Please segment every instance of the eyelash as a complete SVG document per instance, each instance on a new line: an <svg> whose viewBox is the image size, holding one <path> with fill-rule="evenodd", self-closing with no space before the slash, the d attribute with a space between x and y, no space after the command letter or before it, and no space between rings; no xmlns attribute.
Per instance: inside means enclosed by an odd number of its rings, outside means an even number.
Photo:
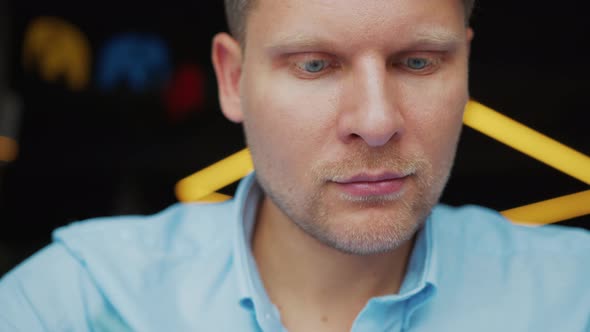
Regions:
<svg viewBox="0 0 590 332"><path fill-rule="evenodd" d="M426 75L431 73L435 71L439 66L441 62L440 57L426 56L408 56L402 58L401 61L396 62L392 65L403 67L401 68L405 70L415 74ZM426 61L425 67L421 69L414 69L409 66L408 62L414 59L422 60Z"/></svg>
<svg viewBox="0 0 590 332"><path fill-rule="evenodd" d="M332 70L338 67L336 62L326 57L318 56L317 57L311 56L307 56L301 60L294 61L291 66L293 71L301 78L308 79L315 79L327 74ZM410 73L418 75L427 75L437 70L442 62L441 56L425 55L418 55L414 56L403 56L400 61L393 61L392 66L398 67ZM324 61L328 64L318 72L309 72L304 69L305 65L315 61ZM423 60L427 62L424 68L420 69L413 69L408 66L408 61L413 59Z"/></svg>
<svg viewBox="0 0 590 332"><path fill-rule="evenodd" d="M326 74L333 69L335 69L337 66L336 62L328 58L319 56L317 57L312 57L310 56L298 61L294 61L291 66L292 68L299 77L304 78L310 79L317 78L321 76ZM306 64L309 64L315 61L322 61L326 62L326 66L321 70L317 72L310 72L305 70L304 68Z"/></svg>

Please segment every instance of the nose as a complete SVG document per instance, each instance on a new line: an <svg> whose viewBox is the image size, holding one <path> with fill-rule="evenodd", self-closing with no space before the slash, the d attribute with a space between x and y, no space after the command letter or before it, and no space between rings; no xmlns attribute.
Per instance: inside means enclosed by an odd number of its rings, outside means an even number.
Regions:
<svg viewBox="0 0 590 332"><path fill-rule="evenodd" d="M394 79L388 71L386 66L382 62L375 60L367 61L351 72L345 88L343 92L341 108L338 121L338 134L341 141L348 143L357 140L361 140L371 147L377 147L385 145L403 134L403 117L399 110Z"/></svg>

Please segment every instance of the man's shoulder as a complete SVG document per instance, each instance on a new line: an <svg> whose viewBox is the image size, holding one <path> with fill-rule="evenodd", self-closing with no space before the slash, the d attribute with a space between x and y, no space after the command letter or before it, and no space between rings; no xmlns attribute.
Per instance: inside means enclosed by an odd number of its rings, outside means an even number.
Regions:
<svg viewBox="0 0 590 332"><path fill-rule="evenodd" d="M219 293L233 289L233 284L219 285L218 280L226 277L231 269L231 256L234 230L237 223L233 201L214 204L176 204L154 215L97 218L79 222L57 229L53 235L53 243L28 259L6 275L0 282L0 299L6 295L12 298L11 302L0 300L0 308L8 313L0 314L0 330L12 321L22 323L26 320L36 324L42 322L50 326L49 330L86 330L87 319L92 320L108 315L110 325L115 318L116 323L124 322L138 327L132 330L149 330L144 327L150 316L158 316L155 311L166 312L167 317L176 317L173 311L178 302L190 303L192 307L203 307L206 298L194 295L214 289ZM27 326L26 330L41 330ZM179 292L179 284L186 293ZM14 307L10 311L4 310L10 306ZM185 294L190 294L190 298L185 298ZM177 322L180 326L186 322Z"/></svg>
<svg viewBox="0 0 590 332"><path fill-rule="evenodd" d="M427 228L435 257L434 274L437 278L439 295L435 301L437 305L454 308L473 317L482 317L499 327L495 330L506 330L505 322L510 322L513 330L568 330L576 331L587 322L589 288L585 286L590 275L590 232L581 228L553 225L534 227L516 225L505 218L498 212L478 206L453 207L439 206L434 211ZM563 321L563 311L555 308L568 308L568 321ZM446 317L441 316L439 320L444 321Z"/></svg>
<svg viewBox="0 0 590 332"><path fill-rule="evenodd" d="M442 241L458 241L468 248L477 252L501 255L538 254L553 255L551 254L581 256L587 257L590 250L590 231L581 228L557 225L546 225L538 227L525 226L513 223L496 211L481 206L469 205L458 207L452 207L445 205L439 205L434 209L432 225L438 239Z"/></svg>
<svg viewBox="0 0 590 332"><path fill-rule="evenodd" d="M175 204L157 213L150 215L131 215L94 218L71 223L55 230L52 235L52 243L23 262L9 274L26 275L25 271L32 270L54 263L72 262L90 272L111 271L141 271L131 266L139 267L148 265L155 266L158 262L176 258L189 258L198 263L197 257L206 256L216 253L217 257L230 253L232 230L235 226L233 200L221 203L211 204Z"/></svg>
<svg viewBox="0 0 590 332"><path fill-rule="evenodd" d="M195 203L191 204L175 204L157 213L150 215L136 215L105 217L95 218L77 222L56 229L53 233L53 241L66 247L71 254L81 259L96 255L113 254L120 257L128 255L137 259L139 256L154 257L165 255L188 255L197 251L210 250L220 250L220 244L228 244L227 238L231 236L231 228L235 225L234 218L233 200L224 203L208 204Z"/></svg>

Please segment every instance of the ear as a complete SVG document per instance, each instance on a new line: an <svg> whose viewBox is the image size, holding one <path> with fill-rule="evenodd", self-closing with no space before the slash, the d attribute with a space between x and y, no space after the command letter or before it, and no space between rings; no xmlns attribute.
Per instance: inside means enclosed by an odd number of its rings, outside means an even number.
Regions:
<svg viewBox="0 0 590 332"><path fill-rule="evenodd" d="M470 27L468 27L467 30L467 36L468 50L470 54L471 47L471 43L474 37L474 32L472 28Z"/></svg>
<svg viewBox="0 0 590 332"><path fill-rule="evenodd" d="M240 90L240 82L242 70L242 49L238 42L226 33L219 33L214 38L212 44L212 60L217 80L220 104L223 114L231 121L239 123L243 120L243 115L241 107Z"/></svg>

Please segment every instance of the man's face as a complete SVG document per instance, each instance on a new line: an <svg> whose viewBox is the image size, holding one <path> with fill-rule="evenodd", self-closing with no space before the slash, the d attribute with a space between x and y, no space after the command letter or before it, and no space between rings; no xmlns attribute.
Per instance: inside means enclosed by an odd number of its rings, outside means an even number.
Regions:
<svg viewBox="0 0 590 332"><path fill-rule="evenodd" d="M322 243L348 253L365 255L390 251L412 237L439 198L450 172L462 123L463 110L468 98L467 84L470 31L465 27L462 3L458 0L259 0L257 6L249 13L245 47L239 82L240 117L244 122L246 136L260 183L270 201L270 206Z"/></svg>

